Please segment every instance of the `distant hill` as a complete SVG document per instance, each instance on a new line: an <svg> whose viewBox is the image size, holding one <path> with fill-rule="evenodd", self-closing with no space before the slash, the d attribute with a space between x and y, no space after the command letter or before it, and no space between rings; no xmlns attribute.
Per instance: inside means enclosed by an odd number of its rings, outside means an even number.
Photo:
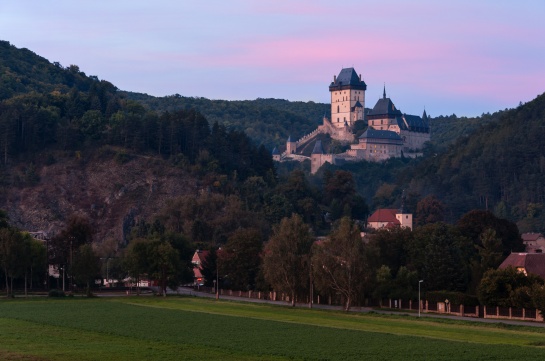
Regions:
<svg viewBox="0 0 545 361"><path fill-rule="evenodd" d="M329 116L330 108L329 104L309 102L296 102L280 99L262 99L238 101L214 100L176 95L164 97L155 97L144 94L128 92L122 92L128 99L135 100L142 104L148 109L160 112L170 112L180 109L186 109L195 108L200 112L212 123L217 122L228 128L243 131L258 144L263 144L269 149L276 147L283 146L289 135L297 138L309 133L322 123L324 115Z"/></svg>

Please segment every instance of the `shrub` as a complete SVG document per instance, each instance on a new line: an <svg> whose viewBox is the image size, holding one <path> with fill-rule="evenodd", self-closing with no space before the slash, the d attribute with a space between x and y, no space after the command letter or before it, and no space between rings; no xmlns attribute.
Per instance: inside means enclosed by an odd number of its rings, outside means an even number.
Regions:
<svg viewBox="0 0 545 361"><path fill-rule="evenodd" d="M66 295L64 291L56 289L49 290L48 297L65 297Z"/></svg>

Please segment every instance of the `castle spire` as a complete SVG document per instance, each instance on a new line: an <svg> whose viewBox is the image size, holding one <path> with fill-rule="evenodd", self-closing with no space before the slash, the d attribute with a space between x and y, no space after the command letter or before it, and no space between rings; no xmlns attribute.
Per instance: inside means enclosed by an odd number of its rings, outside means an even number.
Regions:
<svg viewBox="0 0 545 361"><path fill-rule="evenodd" d="M385 83L384 83L383 98L385 99L386 98Z"/></svg>

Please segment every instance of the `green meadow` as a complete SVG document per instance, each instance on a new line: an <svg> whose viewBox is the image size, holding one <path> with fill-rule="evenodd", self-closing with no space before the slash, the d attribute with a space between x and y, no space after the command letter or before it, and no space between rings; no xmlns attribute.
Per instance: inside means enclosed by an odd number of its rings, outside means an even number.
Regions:
<svg viewBox="0 0 545 361"><path fill-rule="evenodd" d="M242 303L186 297L122 297L109 299L62 299L0 300L0 360L273 360L513 360L545 360L545 330L539 328L496 325L403 316L388 316L376 314L361 314Z"/></svg>

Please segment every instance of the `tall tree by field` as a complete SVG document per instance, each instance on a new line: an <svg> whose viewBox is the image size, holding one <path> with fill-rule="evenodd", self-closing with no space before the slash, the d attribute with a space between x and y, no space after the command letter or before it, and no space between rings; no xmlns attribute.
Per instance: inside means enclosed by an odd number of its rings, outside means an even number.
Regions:
<svg viewBox="0 0 545 361"><path fill-rule="evenodd" d="M76 282L86 284L86 293L89 297L91 294L91 285L100 274L100 267L99 258L94 251L91 244L82 244L77 250L74 257L74 263L72 271Z"/></svg>
<svg viewBox="0 0 545 361"><path fill-rule="evenodd" d="M359 227L348 217L343 217L337 227L325 241L314 245L313 250L312 265L315 285L320 290L326 292L330 289L341 294L343 297L345 311L349 310L355 298L363 293L365 283L371 274L367 264L363 241L361 236Z"/></svg>
<svg viewBox="0 0 545 361"><path fill-rule="evenodd" d="M313 242L313 238L309 226L303 222L301 216L294 214L289 218L282 219L281 223L273 228L273 234L265 246L263 264L265 279L276 291L288 293L290 296L291 305L295 307L295 301L298 291L305 290L309 287L310 277L310 253Z"/></svg>
<svg viewBox="0 0 545 361"><path fill-rule="evenodd" d="M85 244L90 244L92 240L93 230L88 219L78 215L72 215L68 221L67 225L60 233L53 237L50 243L51 247L50 254L50 262L57 265L59 268L68 269L68 274L72 277L73 275L72 268L74 264L74 256L79 247ZM63 278L67 272L62 272Z"/></svg>
<svg viewBox="0 0 545 361"><path fill-rule="evenodd" d="M13 279L20 275L20 272L24 255L23 238L20 232L13 228L0 228L0 264L4 273L6 286L6 295L9 297L13 292Z"/></svg>
<svg viewBox="0 0 545 361"><path fill-rule="evenodd" d="M226 287L235 290L251 290L255 289L256 279L259 272L260 263L260 255L263 246L262 235L257 229L239 229L230 236L227 242L218 255L218 264L220 274L225 278L223 282L227 282Z"/></svg>

